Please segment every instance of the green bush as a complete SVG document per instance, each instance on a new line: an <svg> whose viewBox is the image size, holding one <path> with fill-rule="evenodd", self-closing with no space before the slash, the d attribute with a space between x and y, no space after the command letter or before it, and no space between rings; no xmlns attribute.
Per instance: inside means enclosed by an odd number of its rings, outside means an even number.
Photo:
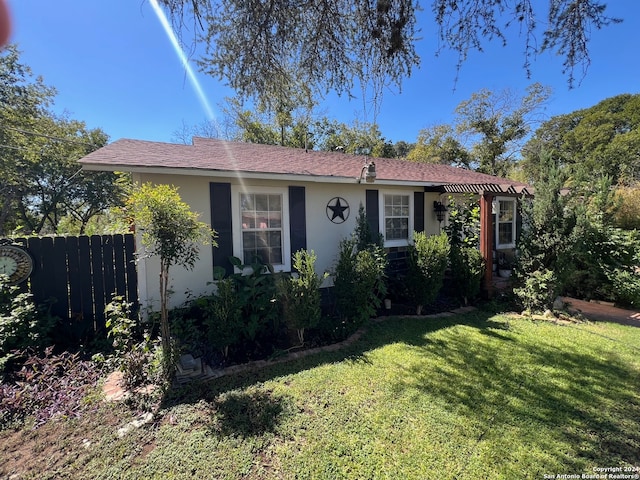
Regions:
<svg viewBox="0 0 640 480"><path fill-rule="evenodd" d="M409 247L407 282L407 288L411 299L415 302L417 315L421 313L423 307L434 302L442 287L445 272L448 265L448 258L450 247L448 238L445 232L438 235L427 236L424 232L414 232L414 244Z"/></svg>
<svg viewBox="0 0 640 480"><path fill-rule="evenodd" d="M282 303L284 320L288 327L297 330L299 342L304 345L304 335L305 329L315 327L321 318L321 301L320 288L322 281L326 278L326 274L321 277L315 272L315 264L317 257L314 251L308 252L303 249L294 253L293 258L293 265L298 275L283 278L280 284L280 299Z"/></svg>
<svg viewBox="0 0 640 480"><path fill-rule="evenodd" d="M279 329L279 320L280 316L276 300L277 296L276 276L273 267L269 264L265 264L256 260L253 264L243 265L240 259L236 257L231 257L231 263L242 272L233 274L230 277L234 284L238 297L238 301L241 308L244 325L243 332L248 340L255 341L259 334L270 328L275 334Z"/></svg>
<svg viewBox="0 0 640 480"><path fill-rule="evenodd" d="M514 288L514 293L519 300L525 310L532 313L536 312L540 313L552 308L553 302L557 295L557 280L553 271L546 269L529 272L520 287Z"/></svg>
<svg viewBox="0 0 640 480"><path fill-rule="evenodd" d="M635 271L631 271L627 269L616 269L608 275L614 290L616 293L616 302L621 305L636 308L640 308L640 275Z"/></svg>
<svg viewBox="0 0 640 480"><path fill-rule="evenodd" d="M481 253L477 248L456 246L451 248L450 253L450 257L452 281L455 286L455 292L463 301L465 305L479 294L485 267L485 263Z"/></svg>
<svg viewBox="0 0 640 480"><path fill-rule="evenodd" d="M123 381L128 390L132 390L140 386L157 383L163 378L161 349L158 342L153 341L149 332L143 331L136 316L131 310L132 303L125 302L123 296L114 296L111 302L105 306L107 336L113 340L114 355L110 360L123 374Z"/></svg>
<svg viewBox="0 0 640 480"><path fill-rule="evenodd" d="M208 330L208 340L215 347L221 350L225 359L228 358L229 347L239 342L244 329L244 325L242 321L242 306L237 292L235 283L229 278L221 279L216 282L216 293L210 297L206 297L197 301L202 306L206 316L204 322Z"/></svg>
<svg viewBox="0 0 640 480"><path fill-rule="evenodd" d="M12 352L28 348L38 351L48 345L48 336L55 322L54 318L47 314L41 314L32 300L32 295L28 293L20 293L19 287L10 284L9 279L6 275L0 273L0 375L4 374L7 363L15 356Z"/></svg>
<svg viewBox="0 0 640 480"><path fill-rule="evenodd" d="M357 249L357 239L347 239L340 242L338 260L334 272L334 290L338 315L345 322L351 324L354 330L365 321L376 314L386 293L385 274L387 262L386 254L383 248L373 244L369 245L368 249L362 250Z"/></svg>

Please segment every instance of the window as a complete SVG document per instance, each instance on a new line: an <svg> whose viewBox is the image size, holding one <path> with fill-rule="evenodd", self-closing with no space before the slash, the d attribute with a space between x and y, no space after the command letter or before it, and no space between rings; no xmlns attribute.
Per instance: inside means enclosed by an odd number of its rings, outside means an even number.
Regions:
<svg viewBox="0 0 640 480"><path fill-rule="evenodd" d="M407 245L409 242L412 225L410 194L396 194L383 194L383 229L385 242L385 246Z"/></svg>
<svg viewBox="0 0 640 480"><path fill-rule="evenodd" d="M259 258L261 262L272 264L277 271L290 270L290 261L288 225L288 216L286 207L288 200L286 194L283 190L261 188L258 192L239 191L232 197L238 201L238 205L234 208L234 212L239 212L239 222L233 224L240 226L234 229L234 254L240 258L244 264L250 264Z"/></svg>
<svg viewBox="0 0 640 480"><path fill-rule="evenodd" d="M505 199L498 198L496 208L496 244L497 248L515 248L516 223L516 203L515 199Z"/></svg>

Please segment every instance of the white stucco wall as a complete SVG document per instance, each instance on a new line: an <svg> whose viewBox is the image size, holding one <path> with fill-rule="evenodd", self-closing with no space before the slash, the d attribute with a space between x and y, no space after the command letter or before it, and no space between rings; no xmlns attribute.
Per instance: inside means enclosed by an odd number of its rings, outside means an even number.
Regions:
<svg viewBox="0 0 640 480"><path fill-rule="evenodd" d="M324 271L330 272L335 263L340 240L347 238L353 233L360 204L365 205L366 189L378 189L381 196L386 191L409 193L423 190L419 187L398 187L373 184L330 184L310 182L282 182L254 179L245 181L243 186L237 178L206 177L182 175L134 174L134 180L138 182L165 183L178 187L183 201L200 214L200 220L211 224L209 182L228 182L232 184L232 193L244 188L259 187L276 187L285 188L292 185L305 187L307 250L313 250L317 255L316 269L320 275ZM170 269L170 280L173 293L170 300L171 306L177 306L185 302L191 295L196 296L212 292L212 286L206 284L213 280L212 259L212 246L200 246L199 260L191 271L175 266ZM138 261L140 303L154 309L158 309L159 273L159 262L157 258L149 258ZM350 211L347 220L340 224L332 223L326 213L327 202L335 196L343 197L349 203ZM432 193L425 193L425 231L430 234L439 233L439 225L433 213L433 200L440 200L440 195Z"/></svg>

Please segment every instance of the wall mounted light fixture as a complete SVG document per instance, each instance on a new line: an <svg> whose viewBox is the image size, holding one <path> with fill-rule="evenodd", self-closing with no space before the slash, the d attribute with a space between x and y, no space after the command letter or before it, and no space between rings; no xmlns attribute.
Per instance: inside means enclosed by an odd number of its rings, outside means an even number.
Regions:
<svg viewBox="0 0 640 480"><path fill-rule="evenodd" d="M445 219L445 215L447 211L447 210L446 206L439 201L434 201L434 211L437 219L439 223L443 223L441 222Z"/></svg>

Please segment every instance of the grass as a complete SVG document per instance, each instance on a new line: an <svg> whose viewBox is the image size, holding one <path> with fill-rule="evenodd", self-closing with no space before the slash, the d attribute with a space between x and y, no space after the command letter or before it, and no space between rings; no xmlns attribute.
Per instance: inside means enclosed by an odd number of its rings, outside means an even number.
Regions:
<svg viewBox="0 0 640 480"><path fill-rule="evenodd" d="M123 406L101 406L85 419L53 422L38 430L0 431L0 478L17 472L16 478L251 478L328 478L538 479L557 474L593 474L596 467L640 467L640 329L605 323L558 324L480 312L440 319L411 318L391 319L371 326L361 339L343 351L318 355L249 374L186 387L169 393L154 422L119 438L115 431L132 417ZM26 446L36 452L21 462Z"/></svg>

